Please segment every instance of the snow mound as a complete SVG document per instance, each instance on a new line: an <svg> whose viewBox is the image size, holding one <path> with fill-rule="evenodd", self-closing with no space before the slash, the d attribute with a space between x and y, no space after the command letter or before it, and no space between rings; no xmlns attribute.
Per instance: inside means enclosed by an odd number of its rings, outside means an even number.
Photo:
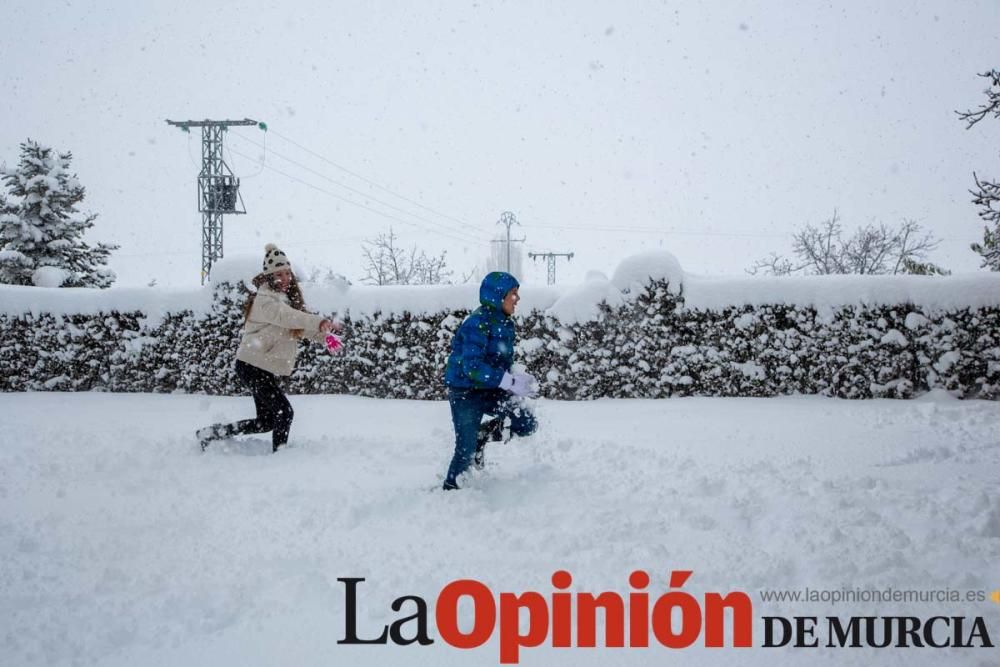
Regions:
<svg viewBox="0 0 1000 667"><path fill-rule="evenodd" d="M687 276L684 291L685 308L699 310L719 310L733 306L789 305L831 309L847 306L871 306L911 304L931 313L965 308L982 308L1000 305L1000 274L977 273L963 275L941 276L891 275L847 275L756 277L737 278L733 277ZM910 324L918 327L921 320L913 319Z"/></svg>
<svg viewBox="0 0 1000 667"><path fill-rule="evenodd" d="M653 251L630 256L619 265L610 281L601 272L589 271L583 284L571 286L523 285L518 315L545 311L563 322L579 322L598 312L597 305L606 300L611 306L622 302L621 292L640 292L652 280L665 279L675 295L683 292L685 310L706 310L773 305L810 306L825 312L846 306L913 306L924 313L907 318L906 327L912 331L926 325L926 317L935 312L1000 307L1000 273L988 272L947 276L877 276L855 275L790 277L714 277L684 273L677 259L668 252ZM166 312L208 313L212 304L212 289L182 288L40 289L36 287L0 285L0 314L44 313L67 315L119 311L143 311L155 318ZM478 279L465 284L425 286L364 286L323 277L323 284L303 284L307 304L315 311L360 317L378 312L387 317L408 312L417 315L472 310L478 306ZM249 283L261 268L259 254L243 254L223 258L213 266L209 285ZM55 284L58 274L40 275L38 280ZM0 259L13 257L0 251Z"/></svg>
<svg viewBox="0 0 1000 667"><path fill-rule="evenodd" d="M44 266L35 270L32 274L32 281L35 286L40 287L58 288L62 286L71 276L70 272L62 268L54 266Z"/></svg>
<svg viewBox="0 0 1000 667"><path fill-rule="evenodd" d="M601 271L597 270L587 270L585 277L585 282L588 282L598 280L608 281L609 280L606 274Z"/></svg>
<svg viewBox="0 0 1000 667"><path fill-rule="evenodd" d="M588 273L588 280L581 285L572 288L563 293L558 300L545 312L565 324L586 322L600 319L599 303L605 302L612 307L620 305L624 300L622 292L605 277L601 273L592 277Z"/></svg>
<svg viewBox="0 0 1000 667"><path fill-rule="evenodd" d="M635 291L643 289L651 280L667 280L671 293L680 294L684 280L684 273L678 260L673 254L665 251L650 251L634 255L622 261L614 273L611 283L621 291Z"/></svg>
<svg viewBox="0 0 1000 667"><path fill-rule="evenodd" d="M253 254L237 254L217 260L213 265L209 277L209 283L216 286L226 282L236 286L241 281L249 288L254 277L262 271L261 256Z"/></svg>

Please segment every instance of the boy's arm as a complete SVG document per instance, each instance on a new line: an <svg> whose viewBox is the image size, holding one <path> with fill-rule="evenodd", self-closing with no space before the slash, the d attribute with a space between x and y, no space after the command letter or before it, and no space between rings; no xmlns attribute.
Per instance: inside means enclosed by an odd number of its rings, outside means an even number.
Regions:
<svg viewBox="0 0 1000 667"><path fill-rule="evenodd" d="M462 338L460 347L458 351L461 362L461 370L472 382L475 386L483 388L498 388L506 371L488 364L485 359L486 349L488 342L488 322L481 318L469 318L461 327Z"/></svg>

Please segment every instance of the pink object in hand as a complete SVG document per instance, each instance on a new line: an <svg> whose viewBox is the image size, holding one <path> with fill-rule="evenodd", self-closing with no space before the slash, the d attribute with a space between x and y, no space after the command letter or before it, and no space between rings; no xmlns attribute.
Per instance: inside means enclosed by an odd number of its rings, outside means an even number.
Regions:
<svg viewBox="0 0 1000 667"><path fill-rule="evenodd" d="M341 340L335 335L331 333L327 333L325 340L326 346L329 352L337 352L343 348L343 344Z"/></svg>

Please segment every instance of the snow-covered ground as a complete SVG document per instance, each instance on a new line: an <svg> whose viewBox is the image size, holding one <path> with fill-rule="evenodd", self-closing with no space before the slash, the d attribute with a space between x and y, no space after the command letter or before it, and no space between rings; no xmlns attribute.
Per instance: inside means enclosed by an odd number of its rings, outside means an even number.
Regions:
<svg viewBox="0 0 1000 667"><path fill-rule="evenodd" d="M1000 589L1000 405L936 394L913 401L844 401L817 397L536 403L542 430L531 438L491 447L489 467L455 494L437 490L452 449L447 404L320 396L291 397L296 411L291 448L272 456L266 436L228 442L202 454L191 434L198 426L250 416L251 399L191 395L0 394L0 664L205 665L497 665L497 635L480 649L458 650L440 641L433 620L434 601L444 584L459 578L479 579L495 591L553 593L550 576L558 568L572 572L575 591L629 593L628 574L639 567L650 571L654 595L666 592L671 569L695 570L685 589L700 599L704 591L748 591L754 602L754 645L763 641L759 617L766 615L983 615L995 642L1000 641L1000 604L764 604L761 589ZM998 649L704 649L701 640L692 649L554 649L547 645L520 651L523 665L809 664L996 665ZM420 594L430 605L432 646L338 646L344 632L344 588L337 577L367 577L360 590L358 631L366 637L405 614L390 610L393 598Z"/></svg>

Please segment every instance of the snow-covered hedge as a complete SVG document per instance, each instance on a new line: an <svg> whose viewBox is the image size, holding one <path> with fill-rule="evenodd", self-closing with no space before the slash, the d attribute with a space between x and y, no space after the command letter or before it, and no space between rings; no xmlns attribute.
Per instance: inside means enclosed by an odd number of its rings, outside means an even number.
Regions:
<svg viewBox="0 0 1000 667"><path fill-rule="evenodd" d="M876 277L858 276L758 279L718 279L684 275L675 258L663 252L627 259L610 280L593 272L583 284L567 289L524 287L519 312L519 361L541 378L543 396L562 399L613 397L655 398L680 395L759 396L799 393L848 397L906 397L938 387L962 396L1000 397L1000 275L982 274L960 277ZM0 390L44 390L243 393L231 369L242 321L240 283L247 277L231 261L215 271L215 287L186 292L150 288L106 290L0 287ZM477 286L433 287L353 287L341 284L327 287L304 285L307 302L319 312L334 313L346 323L346 354L333 357L306 342L288 389L297 393L343 393L396 398L435 399L445 396L441 381L451 335L477 300Z"/></svg>

